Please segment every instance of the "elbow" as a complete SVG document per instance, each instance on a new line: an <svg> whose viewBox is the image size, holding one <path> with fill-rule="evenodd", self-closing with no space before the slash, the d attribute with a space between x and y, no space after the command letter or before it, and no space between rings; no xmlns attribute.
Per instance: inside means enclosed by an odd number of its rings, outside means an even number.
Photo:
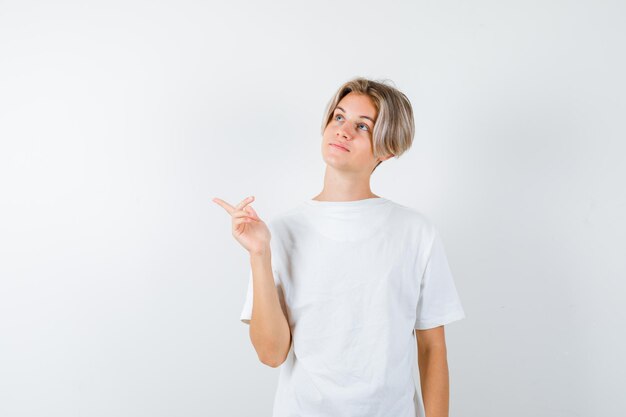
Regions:
<svg viewBox="0 0 626 417"><path fill-rule="evenodd" d="M263 364L273 368L276 368L280 366L286 360L286 356L263 356L263 357L259 355L259 359Z"/></svg>
<svg viewBox="0 0 626 417"><path fill-rule="evenodd" d="M278 347L274 346L270 348L266 348L261 350L257 350L257 355L260 361L264 364L272 368L276 368L283 364L287 358L290 348L290 343L289 345L283 346Z"/></svg>
<svg viewBox="0 0 626 417"><path fill-rule="evenodd" d="M257 353L258 359L264 364L270 367L275 368L279 367L286 360L291 347L291 333L289 332L288 338L284 341L280 343L276 343L276 341L260 340L254 337L252 337L254 347Z"/></svg>

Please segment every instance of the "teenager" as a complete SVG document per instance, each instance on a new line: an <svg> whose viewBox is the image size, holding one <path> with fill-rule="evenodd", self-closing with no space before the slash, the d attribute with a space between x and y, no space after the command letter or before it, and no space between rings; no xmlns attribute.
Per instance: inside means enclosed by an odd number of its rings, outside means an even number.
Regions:
<svg viewBox="0 0 626 417"><path fill-rule="evenodd" d="M374 194L370 188L370 177L379 164L392 157L398 157L410 148L414 134L412 105L404 94L388 84L359 77L343 84L329 102L323 119L321 149L326 166L322 192L264 223L252 207L253 195L233 206L217 198L213 199L232 216L233 237L250 253L249 283L240 321L250 325L250 338L260 360L269 366L281 368L272 417L313 416L396 417L448 417L449 385L444 325L465 317L439 234L433 223L418 211ZM413 373L415 361L418 366L421 391L416 389Z"/></svg>

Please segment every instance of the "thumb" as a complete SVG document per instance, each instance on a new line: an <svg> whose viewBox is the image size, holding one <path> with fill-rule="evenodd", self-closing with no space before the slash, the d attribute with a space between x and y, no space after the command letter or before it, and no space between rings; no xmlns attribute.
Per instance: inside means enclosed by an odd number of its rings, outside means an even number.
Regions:
<svg viewBox="0 0 626 417"><path fill-rule="evenodd" d="M249 210L246 210L249 212L255 217L259 220L261 220L258 215L256 211L250 206L248 206L245 208Z"/></svg>

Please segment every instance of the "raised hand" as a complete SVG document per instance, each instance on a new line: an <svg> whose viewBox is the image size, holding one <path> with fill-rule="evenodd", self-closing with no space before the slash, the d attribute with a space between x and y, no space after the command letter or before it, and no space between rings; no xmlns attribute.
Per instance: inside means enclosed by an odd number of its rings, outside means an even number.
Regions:
<svg viewBox="0 0 626 417"><path fill-rule="evenodd" d="M232 236L252 255L260 255L270 251L270 244L271 234L266 224L259 217L254 209L249 205L254 200L254 196L250 196L241 201L237 206L232 206L226 202L216 197L211 200L221 206L232 216Z"/></svg>

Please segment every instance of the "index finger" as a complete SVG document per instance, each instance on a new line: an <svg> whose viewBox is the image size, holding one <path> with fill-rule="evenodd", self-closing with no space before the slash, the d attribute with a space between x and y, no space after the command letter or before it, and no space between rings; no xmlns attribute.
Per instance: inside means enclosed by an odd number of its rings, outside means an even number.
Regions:
<svg viewBox="0 0 626 417"><path fill-rule="evenodd" d="M229 214L235 211L241 210L241 209L249 204L254 200L254 196L249 196L240 202L240 203L233 207L233 206L223 200L216 197L213 198L212 201L218 204L224 208Z"/></svg>

